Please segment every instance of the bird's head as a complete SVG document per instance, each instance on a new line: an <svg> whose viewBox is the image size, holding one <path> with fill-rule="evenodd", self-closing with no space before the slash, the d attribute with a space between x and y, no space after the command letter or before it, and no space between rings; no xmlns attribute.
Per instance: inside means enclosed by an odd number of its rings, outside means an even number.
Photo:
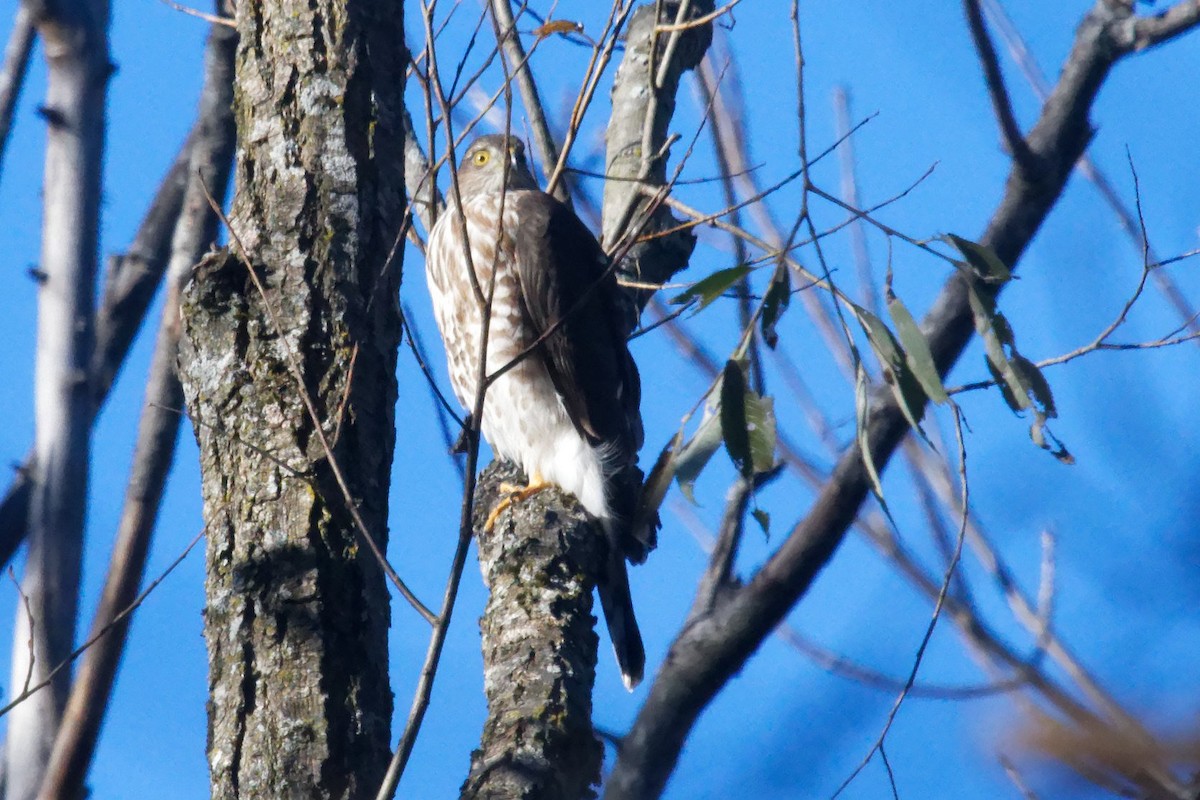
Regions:
<svg viewBox="0 0 1200 800"><path fill-rule="evenodd" d="M499 134L488 134L476 138L468 148L458 170L460 192L466 197L486 193L499 192L503 186L508 190L537 189L537 183L526 161L524 145L518 138Z"/></svg>

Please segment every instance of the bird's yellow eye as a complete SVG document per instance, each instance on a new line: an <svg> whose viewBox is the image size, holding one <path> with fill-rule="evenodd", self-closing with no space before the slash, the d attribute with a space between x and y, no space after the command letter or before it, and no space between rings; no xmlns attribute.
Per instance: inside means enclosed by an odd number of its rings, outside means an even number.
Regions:
<svg viewBox="0 0 1200 800"><path fill-rule="evenodd" d="M480 150L475 153L472 158L473 163L477 166L482 166L488 163L490 156L489 152L485 150Z"/></svg>

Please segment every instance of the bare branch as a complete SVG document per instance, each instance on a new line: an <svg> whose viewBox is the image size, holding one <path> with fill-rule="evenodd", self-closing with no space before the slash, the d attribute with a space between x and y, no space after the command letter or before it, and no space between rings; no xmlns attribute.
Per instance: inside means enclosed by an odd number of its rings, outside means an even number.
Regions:
<svg viewBox="0 0 1200 800"><path fill-rule="evenodd" d="M172 232L181 207L192 143L196 135L194 128L183 144L151 203L132 244L125 254L110 257L105 289L96 323L96 345L91 359L90 376L95 412L104 406L110 389L159 285L168 260ZM16 476L0 504L0 565L6 564L27 535L28 507L34 455L32 448L16 471Z"/></svg>
<svg viewBox="0 0 1200 800"><path fill-rule="evenodd" d="M1190 31L1200 23L1200 4L1194 0L1184 0L1154 16L1137 18L1132 28L1132 36L1123 42L1128 49L1135 51L1151 48Z"/></svg>
<svg viewBox="0 0 1200 800"><path fill-rule="evenodd" d="M836 135L840 143L837 149L839 158L841 199L848 205L855 208L861 208L857 175L857 163L851 131L851 101L847 87L840 86L834 89L833 99L836 127ZM849 228L850 237L863 305L878 315L881 305L872 270L863 219L856 216Z"/></svg>
<svg viewBox="0 0 1200 800"><path fill-rule="evenodd" d="M687 230L659 238L655 234L678 224L668 209L660 205L644 225L637 218L653 206L644 195L643 186L656 187L666 184L666 157L658 151L668 139L668 127L674 111L676 93L682 73L698 65L711 41L711 23L670 33L664 48L656 26L669 22L680 23L693 17L679 18L686 12L697 17L713 11L713 0L691 3L674 2L648 3L636 9L629 22L624 57L613 81L612 112L606 136L607 147L603 204L603 244L609 251L622 239L630 225L640 230L643 240L630 248L620 267L622 276L638 281L662 283L686 266L696 240ZM642 307L648 297L643 292L636 305Z"/></svg>
<svg viewBox="0 0 1200 800"><path fill-rule="evenodd" d="M29 509L29 539L23 586L38 626L34 640L34 683L46 680L49 668L69 656L75 637L93 411L88 375L95 328L94 310L107 86L110 69L107 38L108 12L106 0L68 0L51 4L28 0L27 5L48 56L49 74L43 116L48 123L43 194L43 219L35 371L35 455ZM39 790L69 686L68 673L56 675L49 691L37 694L10 715L5 756L6 800L28 800ZM13 675L23 676L28 669L25 652L18 647L14 654ZM27 631L25 615L19 613L14 640L21 641Z"/></svg>
<svg viewBox="0 0 1200 800"><path fill-rule="evenodd" d="M598 780L602 750L592 731L590 700L595 674L597 648L592 615L592 576L603 574L607 556L606 539L597 535L587 515L572 497L553 489L538 507L526 503L503 515L492 531L484 530L488 510L502 497L501 481L517 484L524 476L507 463L503 469L490 469L479 486L475 506L475 529L489 600L481 622L485 669L484 681L489 710L480 748L472 754L471 770L461 798L535 797L547 800L572 800L589 795L589 786Z"/></svg>
<svg viewBox="0 0 1200 800"><path fill-rule="evenodd" d="M870 491L870 479L856 444L845 452L805 518L746 586L732 593L706 618L695 622L678 636L624 745L605 795L612 800L658 797L677 760L682 743L700 711L806 591L836 549ZM1026 140L1040 167L1037 181L1030 181L1024 170L1014 165L1002 200L980 241L1009 265L1015 265L1062 191L1074 165L1090 140L1089 112L1099 90L1123 52L1112 48L1113 39L1130 19L1132 11L1111 8L1100 0L1080 26L1059 82ZM953 365L970 339L974 328L967 297L966 278L958 273L950 279L923 324L935 362L943 374ZM890 395L874 396L867 437L873 462L882 469L909 428ZM1187 6L1200 15L1200 7L1188 2Z"/></svg>
<svg viewBox="0 0 1200 800"><path fill-rule="evenodd" d="M8 715L15 709L28 702L30 698L50 686L55 676L65 671L101 637L108 633L109 627L97 632L95 638L90 637L70 653L68 657L48 670L47 677L37 684L29 684L6 704L0 707L0 718ZM190 553L196 544L204 537L206 530L202 528L186 546L177 558L135 598L133 602L114 617L110 625L119 625L141 605Z"/></svg>
<svg viewBox="0 0 1200 800"><path fill-rule="evenodd" d="M1044 75L999 0L984 0L986 14L995 25L1010 51L1012 57L1028 81L1039 101L1044 102L1049 94L1050 88ZM1110 179L1086 152L1078 161L1077 168L1094 185L1117 218L1122 228L1139 249L1143 246L1138 225L1134 214L1118 193ZM1192 333L1200 333L1197 315L1177 284L1165 270L1155 270L1151 277ZM1149 255L1152 262L1159 265L1170 263L1160 259L1151 248Z"/></svg>
<svg viewBox="0 0 1200 800"><path fill-rule="evenodd" d="M218 216L208 207L203 180L209 180L220 197L224 197L229 181L235 142L233 114L233 62L237 39L235 31L215 25L210 33L206 61L207 73L189 172L191 177L174 235L168 275L168 293L159 328L134 455L134 462L109 571L89 637L94 643L82 663L67 705L39 796L45 800L81 796L128 633L129 619L114 620L134 600L142 577L159 506L173 459L181 415L175 410L184 404L176 369L179 332L179 295L193 267L216 240Z"/></svg>
<svg viewBox="0 0 1200 800"><path fill-rule="evenodd" d="M3 63L0 67L0 166L2 164L17 102L19 98L27 72L36 32L32 14L26 6L18 5L9 40L4 50Z"/></svg>
<svg viewBox="0 0 1200 800"><path fill-rule="evenodd" d="M986 85L1001 132L1003 140L1015 163L1020 167L1031 170L1036 168L1031 151L1026 143L1016 119L995 50L986 28L979 0L963 0L969 29L982 69Z"/></svg>
<svg viewBox="0 0 1200 800"><path fill-rule="evenodd" d="M497 24L497 39L510 68L515 71L515 76L522 103L531 124L534 141L544 171L549 172L559 162L559 151L549 127L544 108L523 46L516 30L516 23L513 17L510 0L491 0L491 7L494 19ZM571 201L570 185L565 177L555 185L548 188L557 199L569 205Z"/></svg>

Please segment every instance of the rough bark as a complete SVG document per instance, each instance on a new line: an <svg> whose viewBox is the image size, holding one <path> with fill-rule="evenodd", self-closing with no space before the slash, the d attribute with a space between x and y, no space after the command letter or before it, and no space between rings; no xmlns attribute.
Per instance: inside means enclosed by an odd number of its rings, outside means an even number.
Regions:
<svg viewBox="0 0 1200 800"><path fill-rule="evenodd" d="M527 503L517 507L489 532L482 528L490 508L501 496L500 481L520 485L525 477L509 463L488 471L475 494L483 502L475 507L476 545L489 598L481 623L485 668L484 679L489 711L480 748L473 753L470 774L460 795L465 799L568 800L593 796L589 787L598 779L602 750L591 727L591 695L595 674L597 642L591 610L595 575L604 567L606 547L573 497L558 490L546 491L539 504Z"/></svg>
<svg viewBox="0 0 1200 800"><path fill-rule="evenodd" d="M231 226L237 252L214 253L199 265L184 295L180 371L200 450L208 541L205 632L210 654L209 756L213 797L372 798L388 761L391 701L386 672L389 601L382 570L366 546L335 477L339 472L368 533L381 547L387 540L387 500L394 443L395 370L400 328L396 299L401 264L387 262L404 216L402 100L405 60L401 1L239 2L235 110L240 145Z"/></svg>
<svg viewBox="0 0 1200 800"><path fill-rule="evenodd" d="M28 509L29 539L23 583L24 603L19 604L14 636L12 688L39 683L72 651L75 634L86 500L92 407L87 377L93 343L95 286L107 80L110 72L107 44L108 9L105 0L69 0L48 5L28 0L27 7L38 28L49 65L47 96L41 113L48 125L43 196L43 226L35 367L35 456ZM6 799L31 799L39 788L69 688L69 670L57 674L47 691L36 693L9 714L6 750Z"/></svg>

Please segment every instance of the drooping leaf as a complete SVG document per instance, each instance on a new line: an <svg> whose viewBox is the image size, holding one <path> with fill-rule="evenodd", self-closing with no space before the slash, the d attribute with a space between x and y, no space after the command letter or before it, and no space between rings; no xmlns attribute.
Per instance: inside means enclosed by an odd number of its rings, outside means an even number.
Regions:
<svg viewBox="0 0 1200 800"><path fill-rule="evenodd" d="M1012 328L1005 315L998 310L994 310L991 321L995 335L1001 346L1004 352L1006 357L1011 357L1016 351L1015 335Z"/></svg>
<svg viewBox="0 0 1200 800"><path fill-rule="evenodd" d="M696 432L680 450L675 460L675 477L684 496L694 504L698 504L694 495L694 483L720 445L722 440L720 420L718 410L718 404L714 403L712 407L706 406L701 422Z"/></svg>
<svg viewBox="0 0 1200 800"><path fill-rule="evenodd" d="M919 383L909 370L902 347L885 323L875 315L861 306L849 304L867 335L869 343L883 370L885 379L911 428L927 441L927 437L920 425L920 420L924 415L925 394Z"/></svg>
<svg viewBox="0 0 1200 800"><path fill-rule="evenodd" d="M998 285L1008 282L1012 277L1011 271L992 249L952 234L946 234L945 239L955 247L962 254L973 271L981 280L993 285Z"/></svg>
<svg viewBox="0 0 1200 800"><path fill-rule="evenodd" d="M774 349L778 340L778 335L776 331L776 323L790 304L791 294L790 276L785 264L781 262L777 265L764 298L761 316L761 330L763 339L769 348Z"/></svg>
<svg viewBox="0 0 1200 800"><path fill-rule="evenodd" d="M867 373L860 362L856 366L855 400L856 416L856 440L859 447L862 460L872 487L872 491L881 504L885 504L882 485L870 450L868 430L869 416L869 391Z"/></svg>
<svg viewBox="0 0 1200 800"><path fill-rule="evenodd" d="M1011 358L1012 367L1038 409L1046 418L1057 418L1057 412L1051 388L1040 368L1023 356L1018 353Z"/></svg>
<svg viewBox="0 0 1200 800"><path fill-rule="evenodd" d="M1006 351L1015 352L1015 343L1011 328L1004 317L996 311L994 299L989 293L978 291L978 287L968 287L968 298L978 332L983 342L990 374L1000 387L1006 401L1016 414L1034 405L1028 391L1013 366Z"/></svg>
<svg viewBox="0 0 1200 800"><path fill-rule="evenodd" d="M990 358L984 360L993 380L997 385L1006 403L1014 413L1020 415L1028 406L1014 393L1013 386L1006 379L1002 370L997 368Z"/></svg>
<svg viewBox="0 0 1200 800"><path fill-rule="evenodd" d="M746 400L747 394L745 374L737 361L730 359L726 364L723 373L720 396L721 411L720 416L723 438L728 453L735 466L744 477L750 478L754 472L754 465L750 447L750 434L747 428L747 415Z"/></svg>
<svg viewBox="0 0 1200 800"><path fill-rule="evenodd" d="M650 512L660 508L677 470L679 461L678 456L684 437L681 429L672 438L660 453L643 486L639 510L639 518L650 519Z"/></svg>
<svg viewBox="0 0 1200 800"><path fill-rule="evenodd" d="M770 534L770 514L762 509L756 508L751 511L752 516L759 525L762 530L765 537L769 538Z"/></svg>
<svg viewBox="0 0 1200 800"><path fill-rule="evenodd" d="M1073 465L1075 461L1074 457L1065 446L1049 429L1046 423L1046 417L1039 412L1036 415L1034 424L1030 427L1030 436L1035 444L1050 453L1061 462L1067 465Z"/></svg>
<svg viewBox="0 0 1200 800"><path fill-rule="evenodd" d="M706 307L721 296L740 280L752 271L752 267L745 265L739 265L714 272L696 283L669 301L672 305L686 304L698 298L699 302L697 311Z"/></svg>
<svg viewBox="0 0 1200 800"><path fill-rule="evenodd" d="M887 294L887 307L900 341L903 347L908 366L930 400L937 403L945 403L949 399L937 369L927 340L911 314L903 303L891 292L889 287Z"/></svg>

